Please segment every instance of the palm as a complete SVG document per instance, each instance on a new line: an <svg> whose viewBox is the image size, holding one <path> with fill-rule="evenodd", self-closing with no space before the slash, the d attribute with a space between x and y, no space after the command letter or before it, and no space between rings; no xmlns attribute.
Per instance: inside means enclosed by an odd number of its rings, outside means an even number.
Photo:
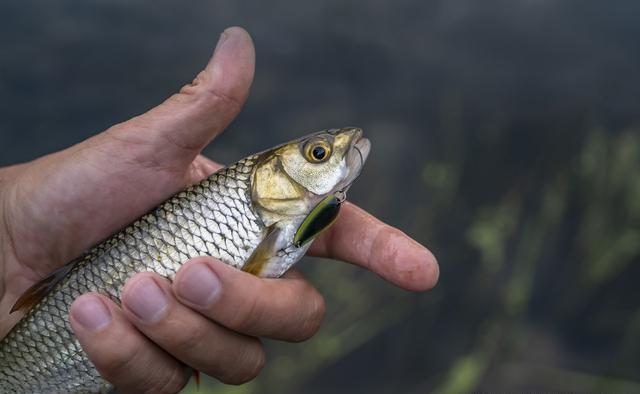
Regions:
<svg viewBox="0 0 640 394"><path fill-rule="evenodd" d="M3 248L5 268L15 278L6 284L4 299L14 300L24 288L48 273L54 270L147 211L187 184L196 182L216 169L217 165L200 155L182 170L158 169L142 166L117 156L132 149L125 141L97 138L95 148L107 155L113 162L105 162L99 155L67 161L63 156L79 154L73 149L49 156L29 165L11 168L8 175L16 181L4 190L6 211L4 222L7 248Z"/></svg>

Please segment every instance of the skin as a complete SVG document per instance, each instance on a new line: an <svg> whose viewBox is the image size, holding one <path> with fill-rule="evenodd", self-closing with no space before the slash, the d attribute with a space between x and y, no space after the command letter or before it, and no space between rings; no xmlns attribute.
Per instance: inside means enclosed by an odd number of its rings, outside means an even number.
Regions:
<svg viewBox="0 0 640 394"><path fill-rule="evenodd" d="M200 155L200 151L220 133L239 112L248 95L254 73L255 55L251 38L243 29L235 27L224 31L208 65L193 81L163 103L144 114L114 126L96 136L67 149L27 163L0 169L0 336L4 336L20 317L20 313L8 314L12 304L26 288L53 270L132 221L187 185L197 182L220 166ZM261 279L229 267L213 258L201 257L187 262L179 271L173 283L153 273L141 273L130 279L123 290L122 308L98 294L84 294L73 303L70 317L75 332L87 353L104 377L125 393L176 393L187 383L193 367L226 383L239 384L253 379L265 364L265 354L259 337L296 342L310 338L319 328L325 312L324 300L317 290L294 269L280 279ZM404 289L418 292L432 288L438 280L438 265L432 253L397 229L389 226L352 204L346 202L335 225L317 239L310 250L310 254L346 261L366 268Z"/></svg>

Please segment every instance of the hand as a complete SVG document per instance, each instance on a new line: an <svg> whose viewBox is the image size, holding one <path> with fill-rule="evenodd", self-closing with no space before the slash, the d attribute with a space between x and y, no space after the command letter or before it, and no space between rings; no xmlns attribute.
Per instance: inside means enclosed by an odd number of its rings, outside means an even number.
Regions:
<svg viewBox="0 0 640 394"><path fill-rule="evenodd" d="M230 28L223 33L210 62L192 83L149 112L117 125L75 146L28 163L0 169L0 336L4 336L20 316L8 313L14 301L30 285L151 209L187 185L197 182L217 169L219 165L199 155L200 151L227 126L240 110L248 94L254 71L254 48L249 35L241 28ZM320 294L294 269L278 280L257 278L229 267L211 258L201 257L186 263L179 271L173 283L153 273L141 273L130 279L123 290L122 307L97 294L86 294L76 300L71 309L71 323L87 354L104 376L124 392L178 392L189 379L189 366L228 383L242 383L255 377L265 362L264 352L258 336L288 341L300 341L311 337L318 329L324 314L324 302ZM382 223L353 204L345 204L334 226L318 238L310 250L311 254L343 260L365 267L403 288L416 291L429 289L435 285L438 275L437 261L429 251L396 229Z"/></svg>

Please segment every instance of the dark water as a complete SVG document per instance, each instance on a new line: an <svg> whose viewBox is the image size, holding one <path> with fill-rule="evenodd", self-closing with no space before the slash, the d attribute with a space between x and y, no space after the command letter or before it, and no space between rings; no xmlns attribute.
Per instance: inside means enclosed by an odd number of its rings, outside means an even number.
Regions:
<svg viewBox="0 0 640 394"><path fill-rule="evenodd" d="M358 269L334 262L307 260L304 269L327 297L329 312L325 326L315 339L301 345L270 343L270 363L259 380L229 393L305 392L420 393L428 392L517 391L640 392L640 287L640 140L638 111L640 86L640 5L637 1L459 0L437 1L334 1L318 2L31 1L0 4L0 165L21 162L68 146L151 107L191 80L206 62L221 30L230 25L242 25L252 33L257 49L257 73L251 97L242 114L206 152L224 163L305 132L342 125L363 126L374 143L367 170L349 197L433 248L441 263L441 282L436 290L423 294L407 294Z"/></svg>

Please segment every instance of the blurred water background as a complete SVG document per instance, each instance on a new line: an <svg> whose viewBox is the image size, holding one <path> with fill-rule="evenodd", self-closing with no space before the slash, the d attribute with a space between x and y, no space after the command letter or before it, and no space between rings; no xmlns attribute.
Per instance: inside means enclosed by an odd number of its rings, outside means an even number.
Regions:
<svg viewBox="0 0 640 394"><path fill-rule="evenodd" d="M206 379L204 393L354 393L573 392L640 393L640 114L640 1L547 0L330 1L83 1L61 0L56 2L25 0L0 3L0 165L25 161L70 145L155 105L193 78L208 59L220 32L229 25L242 25L252 33L257 49L257 73L251 96L242 114L205 153L227 164L247 154L310 131L346 125L362 126L374 143L371 159L349 198L432 248L442 265L438 288L425 294L406 293L357 268L333 261L306 259L300 266L325 295L329 306L325 325L315 338L303 344L268 343L270 362L258 380L240 387L226 387Z"/></svg>

